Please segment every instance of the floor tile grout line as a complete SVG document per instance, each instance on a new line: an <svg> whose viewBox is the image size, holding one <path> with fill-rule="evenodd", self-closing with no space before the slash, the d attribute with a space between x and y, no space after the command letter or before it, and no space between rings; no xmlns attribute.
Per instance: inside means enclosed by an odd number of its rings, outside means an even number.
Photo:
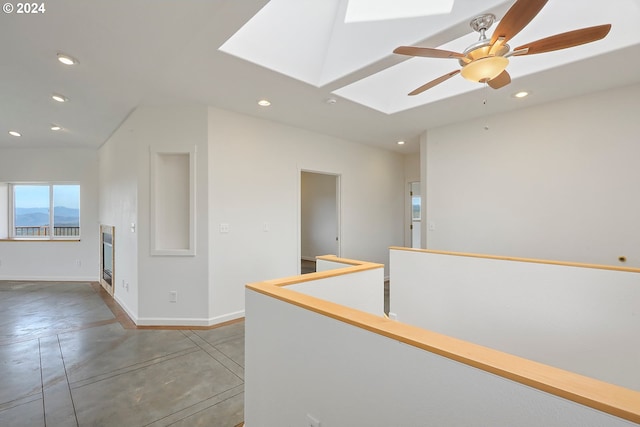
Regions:
<svg viewBox="0 0 640 427"><path fill-rule="evenodd" d="M200 351L205 351L197 346L192 348L186 349L165 355L123 367L111 372L90 377L70 383L70 388L77 389L90 385L122 375L128 374L148 367L155 364L162 363ZM94 381L88 381L94 379ZM75 385L81 383L81 385Z"/></svg>
<svg viewBox="0 0 640 427"><path fill-rule="evenodd" d="M41 339L38 339L39 364L40 375L41 385L42 403L43 417L43 423L45 427L46 427L46 412L45 407L44 384L44 377L42 365L42 356Z"/></svg>
<svg viewBox="0 0 640 427"><path fill-rule="evenodd" d="M236 364L236 365L244 370L244 367L238 363L234 360L228 355L223 351L219 349L215 346L212 345L212 347L222 354L232 362Z"/></svg>
<svg viewBox="0 0 640 427"><path fill-rule="evenodd" d="M197 330L191 330L191 333L192 332L200 338L209 344L215 346L226 343L235 339L241 337L245 338L243 333L239 333L227 336L214 343L210 342L205 338L200 335Z"/></svg>
<svg viewBox="0 0 640 427"><path fill-rule="evenodd" d="M183 332L183 334L202 350L208 354L222 365L226 369L244 383L245 380L230 369L221 361L211 354L201 345ZM244 371L244 367L239 364L232 359L223 352L219 350L214 346L192 331L191 332L195 335L201 340L205 342L205 344L220 353L226 358Z"/></svg>
<svg viewBox="0 0 640 427"><path fill-rule="evenodd" d="M218 405L231 399L241 394L242 393L244 393L244 389L240 392L221 400L213 405L207 407L195 412L195 413L189 415L189 416L193 416L202 412L214 406ZM174 425L183 420L175 420L177 421L170 423L167 427ZM217 396L223 393L219 393Z"/></svg>
<svg viewBox="0 0 640 427"><path fill-rule="evenodd" d="M105 319L107 320L102 320L88 323L80 325L72 329L64 330L55 330L43 334L32 336L28 336L23 338L11 339L0 341L0 346L5 345L17 344L29 341L42 339L67 333L72 333L96 327L103 326L116 323L119 323L117 319Z"/></svg>
<svg viewBox="0 0 640 427"><path fill-rule="evenodd" d="M13 408L26 404L31 403L36 400L41 398L41 392L38 391L31 394L28 394L12 400L0 403L0 412Z"/></svg>
<svg viewBox="0 0 640 427"><path fill-rule="evenodd" d="M177 420L167 425L169 426L201 412L228 400L244 392L244 383L228 389L200 401L192 404L175 412L168 414L163 417L146 424L141 427L147 427L187 410L219 396L237 388L242 388L242 390L224 399L219 401L214 404L190 414Z"/></svg>
<svg viewBox="0 0 640 427"><path fill-rule="evenodd" d="M74 417L76 421L76 426L79 426L79 422L77 416L75 405L71 388L64 358L64 355L62 351L59 334L56 336L59 350L64 371L70 398L74 414ZM44 401L44 395L43 397L43 403Z"/></svg>

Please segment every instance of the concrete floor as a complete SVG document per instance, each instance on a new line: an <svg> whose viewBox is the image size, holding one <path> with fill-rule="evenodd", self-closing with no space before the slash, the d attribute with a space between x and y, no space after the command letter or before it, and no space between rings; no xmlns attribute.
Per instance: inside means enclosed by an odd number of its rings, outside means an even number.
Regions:
<svg viewBox="0 0 640 427"><path fill-rule="evenodd" d="M137 329L114 309L107 306L104 295L95 284L56 282L22 282L0 281L0 426L50 427L59 426L104 426L135 427L183 426L234 427L243 420L244 391L244 321L212 329L161 330L155 329Z"/></svg>

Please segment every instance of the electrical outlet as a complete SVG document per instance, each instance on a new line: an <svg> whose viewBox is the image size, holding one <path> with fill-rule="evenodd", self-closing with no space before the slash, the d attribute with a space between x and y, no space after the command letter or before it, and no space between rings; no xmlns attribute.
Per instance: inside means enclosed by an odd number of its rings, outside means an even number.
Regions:
<svg viewBox="0 0 640 427"><path fill-rule="evenodd" d="M77 267L81 267L81 261L80 259L76 259L76 261L75 262Z"/></svg>
<svg viewBox="0 0 640 427"><path fill-rule="evenodd" d="M176 301L177 303L177 291L170 291L169 294L169 302L175 303Z"/></svg>
<svg viewBox="0 0 640 427"><path fill-rule="evenodd" d="M307 414L307 427L321 427L321 422L310 414Z"/></svg>
<svg viewBox="0 0 640 427"><path fill-rule="evenodd" d="M220 223L219 225L219 229L220 233L229 233L230 231L230 227L228 223Z"/></svg>
<svg viewBox="0 0 640 427"><path fill-rule="evenodd" d="M124 285L127 292L129 291L129 284L130 283L126 282L125 285Z"/></svg>

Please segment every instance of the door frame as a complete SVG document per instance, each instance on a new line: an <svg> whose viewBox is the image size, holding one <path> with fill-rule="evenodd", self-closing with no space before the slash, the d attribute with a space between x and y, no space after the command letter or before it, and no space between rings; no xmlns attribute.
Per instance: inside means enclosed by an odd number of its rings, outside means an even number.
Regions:
<svg viewBox="0 0 640 427"><path fill-rule="evenodd" d="M296 270L298 275L301 275L301 265L300 261L302 257L302 191L302 172L334 176L336 180L336 189L335 193L336 197L336 235L337 239L336 248L336 256L341 257L343 239L342 226L342 174L338 172L299 167L297 177L297 237L297 247Z"/></svg>

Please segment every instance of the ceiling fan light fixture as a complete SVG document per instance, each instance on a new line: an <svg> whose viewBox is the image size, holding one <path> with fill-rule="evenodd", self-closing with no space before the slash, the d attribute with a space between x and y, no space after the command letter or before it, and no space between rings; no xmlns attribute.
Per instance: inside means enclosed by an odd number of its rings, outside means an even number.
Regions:
<svg viewBox="0 0 640 427"><path fill-rule="evenodd" d="M506 68L509 63L507 58L500 56L489 56L475 60L465 65L461 71L461 75L466 79L475 82L486 82L500 75Z"/></svg>

